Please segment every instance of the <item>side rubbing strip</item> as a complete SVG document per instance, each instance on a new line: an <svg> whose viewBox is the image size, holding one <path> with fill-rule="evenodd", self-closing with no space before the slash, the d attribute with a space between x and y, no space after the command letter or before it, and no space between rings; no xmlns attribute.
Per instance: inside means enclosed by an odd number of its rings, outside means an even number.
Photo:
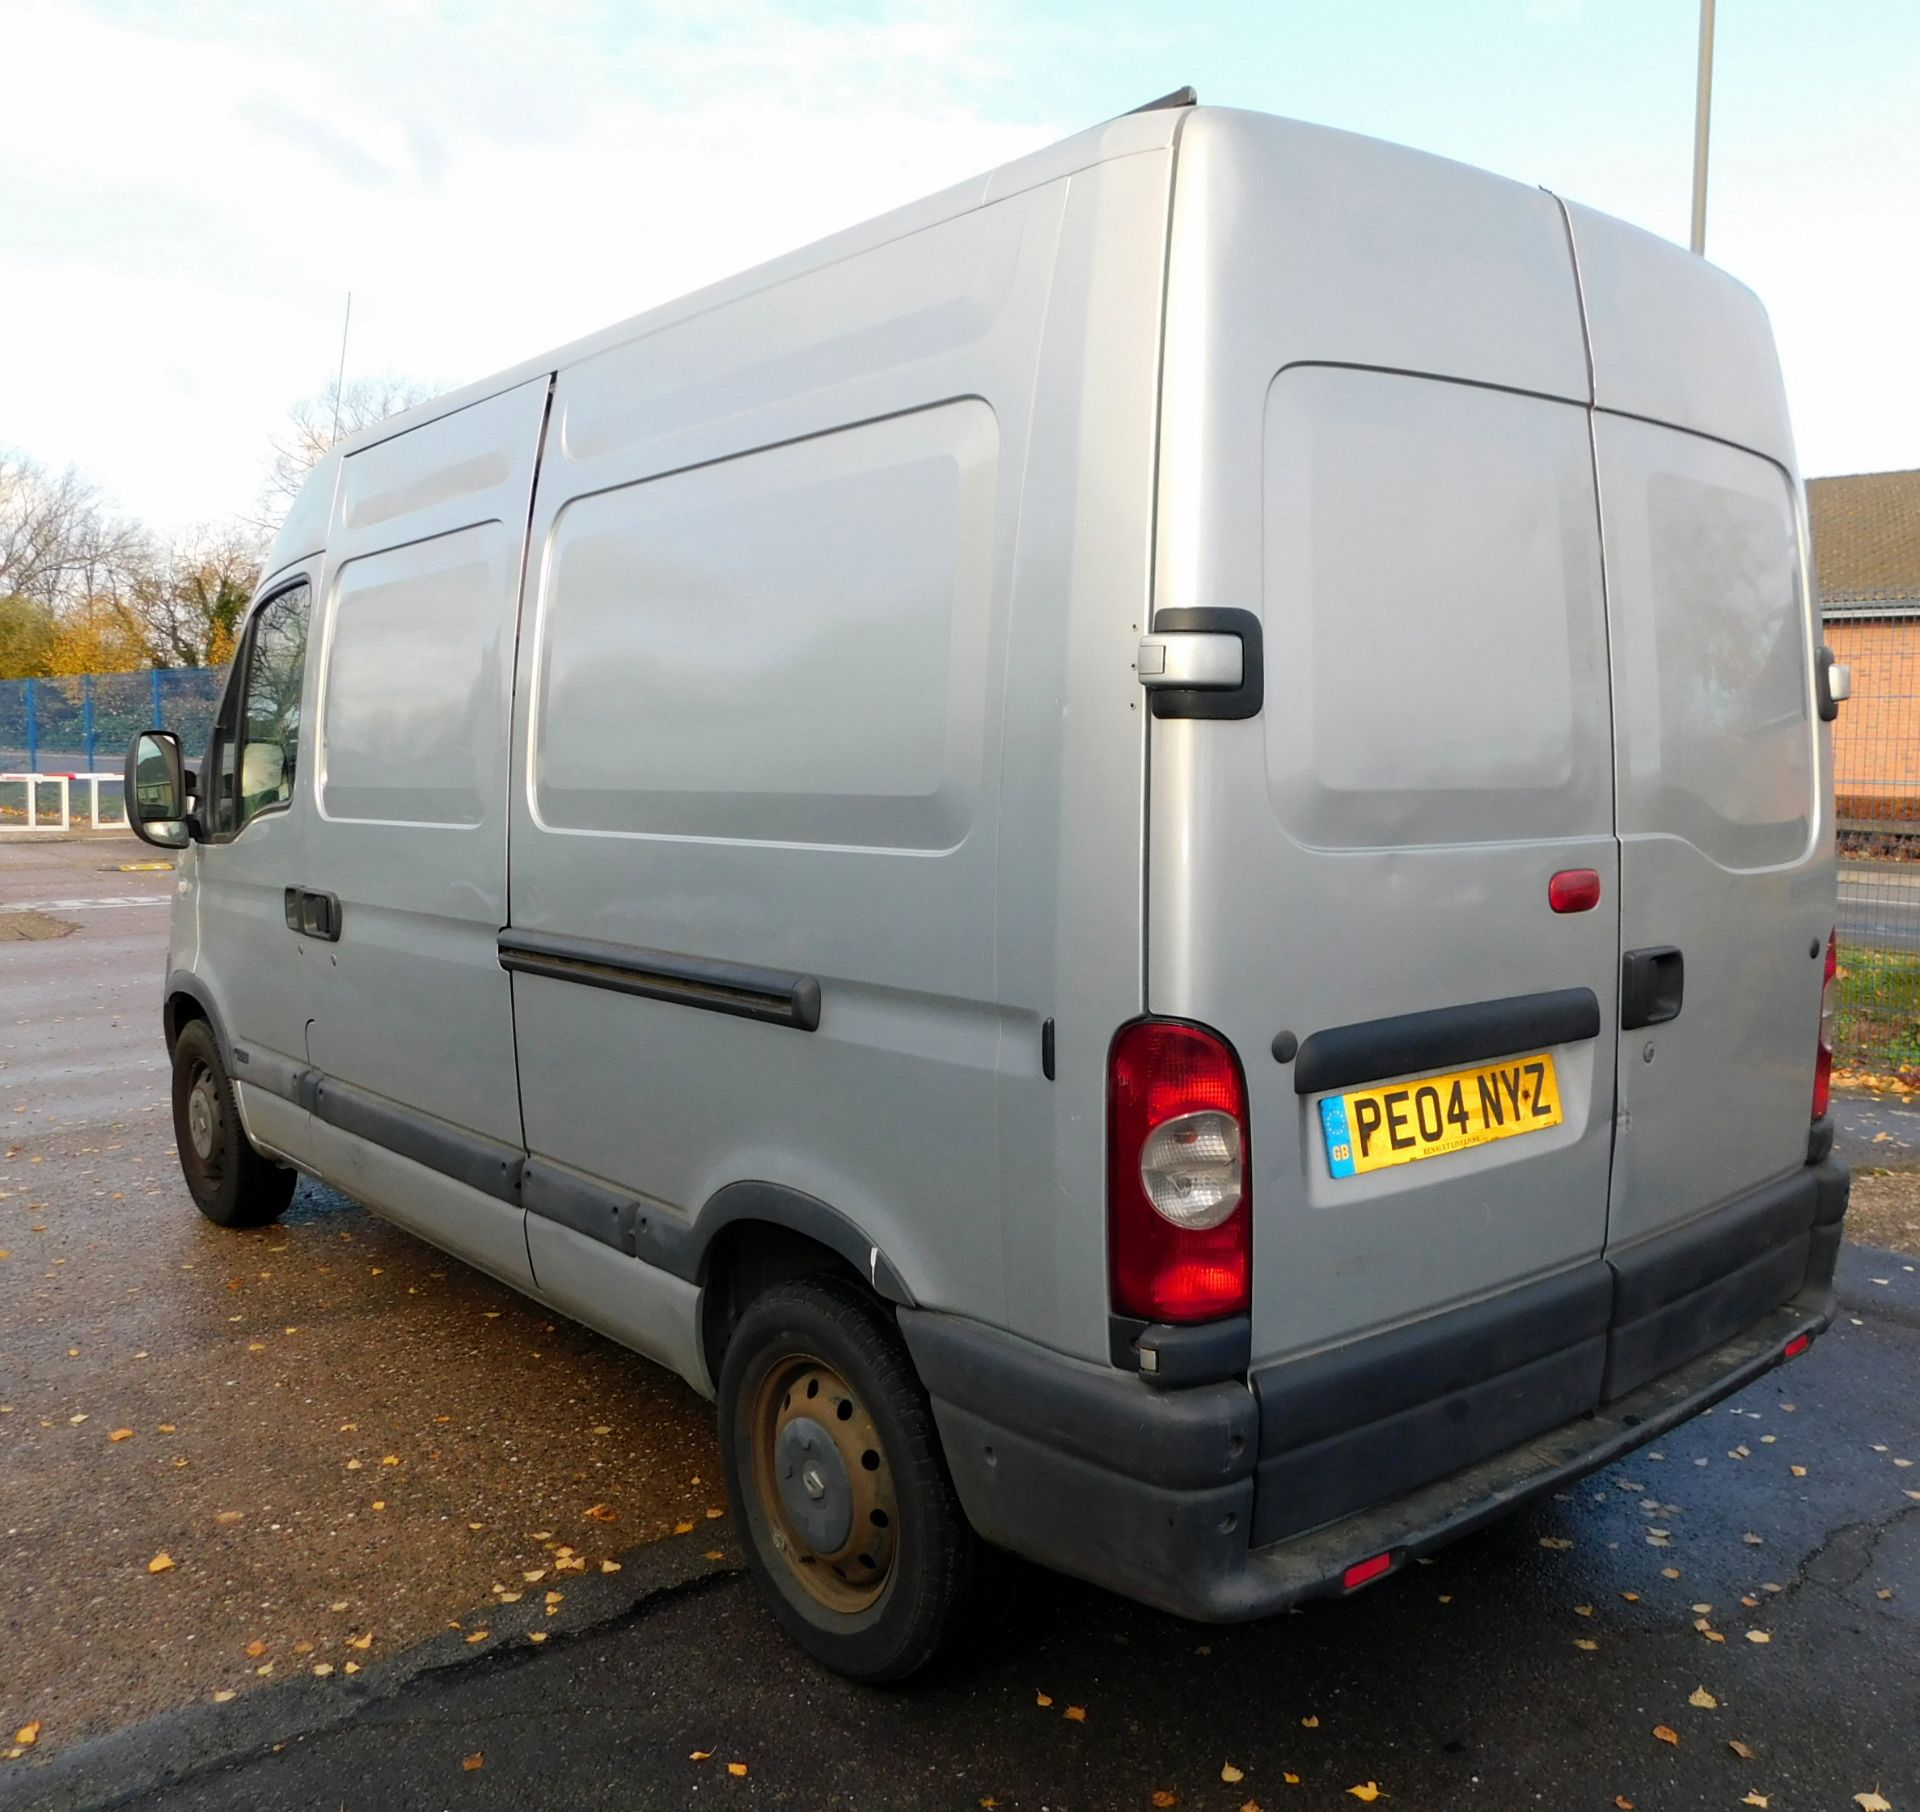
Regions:
<svg viewBox="0 0 1920 1812"><path fill-rule="evenodd" d="M313 1088L311 1110L321 1121L364 1139L512 1205L520 1206L524 1154L518 1149L475 1135L366 1091L326 1078L318 1078Z"/></svg>
<svg viewBox="0 0 1920 1812"><path fill-rule="evenodd" d="M1599 1036L1601 1021L1598 999L1590 988L1573 988L1391 1017L1315 1032L1301 1044L1294 1070L1294 1088L1301 1095Z"/></svg>
<svg viewBox="0 0 1920 1812"><path fill-rule="evenodd" d="M819 1027L821 987L814 977L723 961L538 932L509 930L499 934L499 961L506 970L586 985L812 1031Z"/></svg>

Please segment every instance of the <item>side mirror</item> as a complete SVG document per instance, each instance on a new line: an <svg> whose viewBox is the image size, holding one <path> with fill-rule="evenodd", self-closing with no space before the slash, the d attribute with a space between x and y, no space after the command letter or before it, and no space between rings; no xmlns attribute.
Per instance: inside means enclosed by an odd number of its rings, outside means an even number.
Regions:
<svg viewBox="0 0 1920 1812"><path fill-rule="evenodd" d="M124 799L128 825L139 838L158 848L175 849L184 847L192 840L192 825L188 810L184 764L177 736L161 729L138 734L129 747L124 769Z"/></svg>

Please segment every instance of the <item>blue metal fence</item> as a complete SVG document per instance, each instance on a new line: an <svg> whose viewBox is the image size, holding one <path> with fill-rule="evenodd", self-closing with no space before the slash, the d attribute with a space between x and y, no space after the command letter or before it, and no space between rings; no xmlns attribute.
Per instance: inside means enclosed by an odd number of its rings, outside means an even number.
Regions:
<svg viewBox="0 0 1920 1812"><path fill-rule="evenodd" d="M130 739L141 730L157 726L176 731L191 760L207 743L227 668L151 669L127 673L0 681L0 771L55 773L118 770Z"/></svg>

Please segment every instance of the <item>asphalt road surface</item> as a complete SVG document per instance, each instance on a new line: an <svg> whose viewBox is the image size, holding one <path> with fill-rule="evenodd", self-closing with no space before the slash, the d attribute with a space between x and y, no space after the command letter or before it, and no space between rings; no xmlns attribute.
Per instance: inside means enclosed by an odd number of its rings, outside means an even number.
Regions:
<svg viewBox="0 0 1920 1812"><path fill-rule="evenodd" d="M1920 863L1841 863L1838 896L1838 925L1841 942L1859 946L1920 953Z"/></svg>
<svg viewBox="0 0 1920 1812"><path fill-rule="evenodd" d="M1018 1570L1001 1625L939 1676L908 1692L863 1691L821 1674L780 1641L714 1523L677 1538L657 1524L700 1503L710 1437L687 1394L333 1198L262 1236L286 1251L218 1265L164 1165L151 1004L118 992L158 973L159 907L77 907L0 856L0 903L56 902L81 929L57 943L0 948L0 1079L19 1150L0 1177L0 1245L32 1253L31 1290L0 1300L0 1535L0 1743L46 1699L72 1712L0 1771L0 1807L222 1809L789 1807L1350 1807L1355 1786L1404 1808L1735 1807L1851 1812L1862 1793L1920 1812L1920 1462L1920 1341L1917 1261L1856 1247L1844 1254L1838 1323L1811 1353L1620 1465L1346 1601L1240 1629L1189 1626L1066 1581ZM1841 1144L1887 1163L1920 1151L1920 1117L1893 1104L1845 1104ZM56 1412L87 1394L110 1426L127 1376L172 1352L167 1388L141 1397L124 1443ZM507 1568L551 1566L560 1513L571 1545L621 1569L570 1574L557 1616ZM351 1627L378 1627L370 1651L308 1628L356 1567ZM152 1503L177 1519L175 1570L145 1574ZM631 1468L659 1473L590 1538L578 1506L623 1491ZM162 1446L157 1423L175 1393L201 1418L190 1453ZM258 1624L281 1671L263 1678L242 1662L236 1638ZM403 1461L375 1485L341 1457L391 1443ZM373 1440L334 1441L338 1419L380 1423ZM174 1502L202 1468L220 1478L214 1495ZM167 884L97 874L101 896ZM245 1518L216 1534L210 1508L231 1499ZM191 1588L186 1626L165 1594Z"/></svg>

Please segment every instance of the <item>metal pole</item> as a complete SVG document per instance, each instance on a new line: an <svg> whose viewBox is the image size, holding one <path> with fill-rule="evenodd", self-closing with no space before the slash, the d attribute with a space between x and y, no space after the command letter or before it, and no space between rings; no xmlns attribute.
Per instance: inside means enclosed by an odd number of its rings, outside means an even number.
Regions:
<svg viewBox="0 0 1920 1812"><path fill-rule="evenodd" d="M1695 126L1690 249L1696 254L1705 256L1709 134L1714 34L1715 0L1701 0Z"/></svg>

